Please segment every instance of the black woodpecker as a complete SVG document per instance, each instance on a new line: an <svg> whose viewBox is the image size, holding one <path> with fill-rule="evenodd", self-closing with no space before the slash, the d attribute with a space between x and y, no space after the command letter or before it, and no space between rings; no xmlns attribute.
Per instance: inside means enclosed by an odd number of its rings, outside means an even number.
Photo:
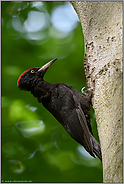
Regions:
<svg viewBox="0 0 124 184"><path fill-rule="evenodd" d="M43 78L47 70L57 59L58 58L55 58L40 68L39 67L35 67L27 70L22 73L18 79L17 84L18 88L21 90L25 90L30 91L33 95L33 96L37 98L38 102L43 104L43 105L58 121L64 128L73 139L83 146L86 150L91 156L95 157L95 155L102 161L101 149L100 146L96 140L93 136L93 135L90 122L90 107L92 95L92 91L89 95L85 96L80 93L75 89L71 86L64 83L60 83L52 84L47 82L43 80Z"/></svg>

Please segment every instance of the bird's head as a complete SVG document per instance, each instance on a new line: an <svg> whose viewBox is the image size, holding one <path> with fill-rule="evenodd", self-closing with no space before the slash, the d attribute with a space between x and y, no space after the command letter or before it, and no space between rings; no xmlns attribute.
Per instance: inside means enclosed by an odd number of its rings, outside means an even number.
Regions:
<svg viewBox="0 0 124 184"><path fill-rule="evenodd" d="M38 67L31 68L23 72L19 77L17 81L17 85L19 89L24 90L30 91L35 84L35 83L39 78L42 82L43 80L43 78L47 70L54 62L55 61L58 59L56 58L52 60L47 63L40 68Z"/></svg>

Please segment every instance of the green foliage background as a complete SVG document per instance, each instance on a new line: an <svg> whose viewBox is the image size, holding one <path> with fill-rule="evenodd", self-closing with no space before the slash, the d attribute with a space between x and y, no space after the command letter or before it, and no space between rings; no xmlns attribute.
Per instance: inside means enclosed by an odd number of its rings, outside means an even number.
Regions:
<svg viewBox="0 0 124 184"><path fill-rule="evenodd" d="M28 92L18 90L17 85L17 79L22 72L29 68L36 67L40 67L53 58L58 57L58 59L47 72L45 76L45 80L52 83L64 82L71 85L79 91L80 91L82 87L86 85L83 63L84 53L84 43L80 21L78 22L76 28L66 36L61 32L54 28L51 23L42 30L36 33L31 34L36 34L45 35L43 39L29 39L26 31L18 31L13 28L13 19L18 17L17 22L17 27L21 21L22 27L30 11L47 12L51 16L53 10L59 6L63 6L69 2L43 2L42 7L39 8L32 6L32 2L3 1L1 4L2 16L1 23L2 37L1 35L2 43L2 99L1 97L2 105L2 148L1 146L2 154L2 177L1 175L2 182L8 181L15 182L23 181L32 182L102 182L102 165L98 158L93 158L81 152L83 148L70 137L63 128L49 112ZM93 109L91 109L92 117L91 123L95 138L98 140L98 137ZM55 35L63 35L60 39Z"/></svg>

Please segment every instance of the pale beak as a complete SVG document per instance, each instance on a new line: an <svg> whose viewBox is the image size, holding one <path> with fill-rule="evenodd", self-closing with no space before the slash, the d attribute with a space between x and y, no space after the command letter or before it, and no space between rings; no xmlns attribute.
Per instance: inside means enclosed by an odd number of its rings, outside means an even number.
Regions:
<svg viewBox="0 0 124 184"><path fill-rule="evenodd" d="M56 58L52 60L47 63L40 68L37 72L43 72L45 74L47 70L57 59L58 58Z"/></svg>

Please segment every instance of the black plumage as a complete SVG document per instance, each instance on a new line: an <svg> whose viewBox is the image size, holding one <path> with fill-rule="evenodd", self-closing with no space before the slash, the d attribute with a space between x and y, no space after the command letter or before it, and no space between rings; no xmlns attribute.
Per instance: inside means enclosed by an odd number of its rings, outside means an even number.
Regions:
<svg viewBox="0 0 124 184"><path fill-rule="evenodd" d="M63 83L52 84L47 82L43 80L44 75L49 67L50 67L57 58L55 58L55 59L49 62L42 67L40 68L32 68L28 70L27 70L21 74L17 82L18 87L22 90L32 91L31 92L35 98L36 96L37 98L39 103L42 103L45 108L53 115L64 128L72 138L83 146L89 152L91 156L95 157L94 153L98 156L101 161L102 161L101 149L98 143L94 137L92 131L90 121L90 108L92 93L91 93L85 97L75 89L73 87Z"/></svg>

